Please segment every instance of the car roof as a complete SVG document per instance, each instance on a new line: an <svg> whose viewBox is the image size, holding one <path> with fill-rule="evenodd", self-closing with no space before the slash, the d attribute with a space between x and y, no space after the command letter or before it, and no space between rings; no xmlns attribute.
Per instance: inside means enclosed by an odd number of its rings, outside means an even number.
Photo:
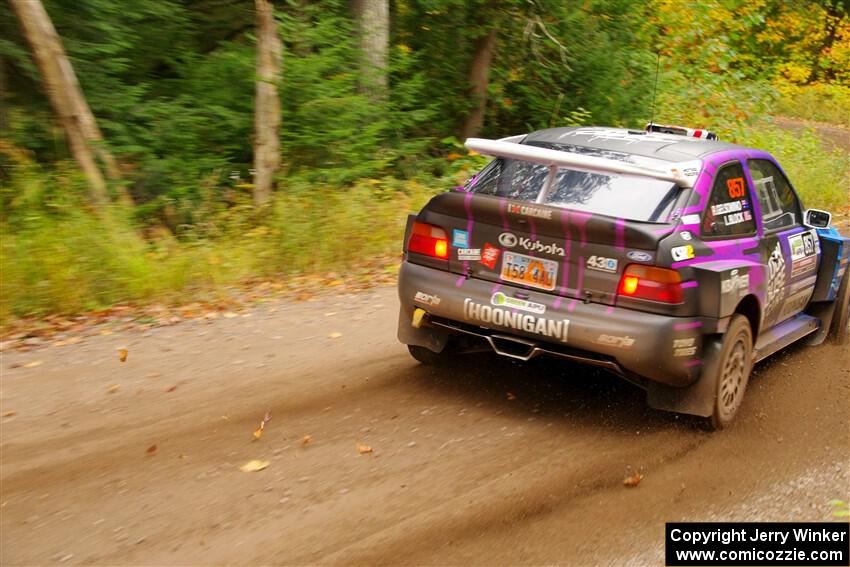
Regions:
<svg viewBox="0 0 850 567"><path fill-rule="evenodd" d="M590 127L563 127L546 129L530 133L523 139L522 143L538 142L590 148L612 152L644 156L671 162L679 162L704 158L711 154L726 150L746 150L744 146L712 140L708 140L672 134L650 133L640 130L632 130L620 128Z"/></svg>

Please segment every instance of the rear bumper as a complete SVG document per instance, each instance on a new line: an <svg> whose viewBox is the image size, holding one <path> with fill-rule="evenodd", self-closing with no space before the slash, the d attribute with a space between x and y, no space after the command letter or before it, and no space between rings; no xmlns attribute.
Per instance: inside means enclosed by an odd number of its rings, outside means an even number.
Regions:
<svg viewBox="0 0 850 567"><path fill-rule="evenodd" d="M457 333L476 335L487 341L500 354L526 359L541 353L575 359L605 367L626 377L631 374L672 386L688 386L700 375L703 334L716 328L717 321L696 317L683 318L666 316L592 303L587 303L511 286L463 277L456 274L403 261L398 286L401 306L398 337L402 343L423 346L438 352L444 348L448 336ZM415 329L410 322L417 306L428 313L423 326Z"/></svg>

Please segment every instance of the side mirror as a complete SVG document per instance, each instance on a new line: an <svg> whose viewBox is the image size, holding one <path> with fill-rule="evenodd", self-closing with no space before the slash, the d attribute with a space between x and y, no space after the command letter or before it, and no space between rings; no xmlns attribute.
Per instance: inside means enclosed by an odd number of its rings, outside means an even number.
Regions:
<svg viewBox="0 0 850 567"><path fill-rule="evenodd" d="M804 214L804 225L811 228L829 228L831 221L831 214L828 212L816 209L807 209Z"/></svg>

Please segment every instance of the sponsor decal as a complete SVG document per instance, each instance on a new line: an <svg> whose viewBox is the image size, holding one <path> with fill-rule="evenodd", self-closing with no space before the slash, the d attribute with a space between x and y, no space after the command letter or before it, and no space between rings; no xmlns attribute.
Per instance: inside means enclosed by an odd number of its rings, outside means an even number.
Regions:
<svg viewBox="0 0 850 567"><path fill-rule="evenodd" d="M487 324L492 324L508 328L549 337L566 343L568 338L569 320L565 318L560 320L549 319L528 314L520 313L495 306L487 305L476 302L469 298L465 298L463 306L464 317L468 320L476 321Z"/></svg>
<svg viewBox="0 0 850 567"><path fill-rule="evenodd" d="M727 180L727 185L728 193L730 198L735 199L741 198L745 196L745 186L744 181L742 177L738 177Z"/></svg>
<svg viewBox="0 0 850 567"><path fill-rule="evenodd" d="M431 306L438 306L441 302L441 298L436 295L426 293L418 290L414 297L414 302L420 303Z"/></svg>
<svg viewBox="0 0 850 567"><path fill-rule="evenodd" d="M694 258L694 250L692 245L686 245L684 246L673 247L671 250L671 254L674 261L682 261Z"/></svg>
<svg viewBox="0 0 850 567"><path fill-rule="evenodd" d="M627 257L632 260L639 262L648 262L652 260L652 254L642 251L630 251L627 253Z"/></svg>
<svg viewBox="0 0 850 567"><path fill-rule="evenodd" d="M602 334L597 339L595 343L612 346L619 348L630 348L634 344L635 340L628 336L617 336Z"/></svg>
<svg viewBox="0 0 850 567"><path fill-rule="evenodd" d="M766 320L776 308L779 304L784 292L785 284L785 260L781 251L781 247L778 241L768 260L768 272L766 296L765 314L764 319Z"/></svg>
<svg viewBox="0 0 850 567"><path fill-rule="evenodd" d="M732 213L722 217L725 225L728 226L737 224L745 222L744 212L738 212L736 213Z"/></svg>
<svg viewBox="0 0 850 567"><path fill-rule="evenodd" d="M803 242L803 238L802 234L797 234L788 238L789 247L791 252L791 259L796 260L800 259L806 256L805 252L805 248Z"/></svg>
<svg viewBox="0 0 850 567"><path fill-rule="evenodd" d="M453 229L452 234L453 238L452 241L452 245L457 248L468 248L469 244L468 232L464 230Z"/></svg>
<svg viewBox="0 0 850 567"><path fill-rule="evenodd" d="M749 287L749 274L739 274L738 269L733 269L729 274L729 278L725 279L721 281L721 293L725 294L730 293L737 292L738 297L743 297L748 293Z"/></svg>
<svg viewBox="0 0 850 567"><path fill-rule="evenodd" d="M589 269L613 273L617 272L618 261L617 259L606 257L593 255L588 258L586 262L586 267Z"/></svg>
<svg viewBox="0 0 850 567"><path fill-rule="evenodd" d="M717 204L712 206L711 210L714 215L722 215L743 210L742 201L738 200L729 202Z"/></svg>
<svg viewBox="0 0 850 567"><path fill-rule="evenodd" d="M699 168L693 167L689 168L687 168L683 169L683 173L685 176L692 177L698 175L699 171Z"/></svg>
<svg viewBox="0 0 850 567"><path fill-rule="evenodd" d="M792 266L791 277L794 278L812 272L816 269L816 264L817 260L816 256L812 255L792 262Z"/></svg>
<svg viewBox="0 0 850 567"><path fill-rule="evenodd" d="M480 263L492 270L495 269L501 250L486 242L484 248L481 253Z"/></svg>
<svg viewBox="0 0 850 567"><path fill-rule="evenodd" d="M700 218L698 214L694 214L683 215L682 220L683 224L690 225L696 225L700 224Z"/></svg>
<svg viewBox="0 0 850 567"><path fill-rule="evenodd" d="M691 241L692 239L692 234L688 231L682 231L680 234L681 238L686 241Z"/></svg>
<svg viewBox="0 0 850 567"><path fill-rule="evenodd" d="M481 249L458 248L457 251L458 260L463 261L477 261L481 259Z"/></svg>
<svg viewBox="0 0 850 567"><path fill-rule="evenodd" d="M749 221L752 220L752 215L750 211L746 210L744 211L743 212L743 217L745 221Z"/></svg>
<svg viewBox="0 0 850 567"><path fill-rule="evenodd" d="M692 356L696 354L696 346L694 345L695 339L693 338L685 338L683 339L674 339L672 345L673 347L674 357Z"/></svg>
<svg viewBox="0 0 850 567"><path fill-rule="evenodd" d="M546 310L546 306L542 304L526 300L508 296L501 292L497 292L491 296L491 305L496 306L502 306L538 314L543 314Z"/></svg>
<svg viewBox="0 0 850 567"><path fill-rule="evenodd" d="M527 205L522 205L509 203L507 206L507 212L514 214L545 219L551 219L553 211L552 210L535 207Z"/></svg>
<svg viewBox="0 0 850 567"><path fill-rule="evenodd" d="M809 272L815 270L817 259L817 249L816 244L817 240L812 230L794 235L788 238L789 245L791 252L792 264L791 277L794 278Z"/></svg>
<svg viewBox="0 0 850 567"><path fill-rule="evenodd" d="M554 243L545 244L539 240L535 240L525 237L518 237L512 233L506 232L500 234L499 239L500 244L508 248L519 246L528 251L552 255L565 256L565 249Z"/></svg>
<svg viewBox="0 0 850 567"><path fill-rule="evenodd" d="M499 243L503 246L509 248L516 246L518 242L518 238L513 234L508 232L504 232L499 235Z"/></svg>
<svg viewBox="0 0 850 567"><path fill-rule="evenodd" d="M807 232L803 234L803 242L805 254L808 256L815 255L815 241L814 236L811 232Z"/></svg>

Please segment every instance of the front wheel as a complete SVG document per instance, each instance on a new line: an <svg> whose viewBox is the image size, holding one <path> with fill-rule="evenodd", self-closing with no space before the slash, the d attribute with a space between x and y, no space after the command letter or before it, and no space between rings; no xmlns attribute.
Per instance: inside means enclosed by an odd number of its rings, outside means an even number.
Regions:
<svg viewBox="0 0 850 567"><path fill-rule="evenodd" d="M723 429L731 424L741 405L752 367L752 334L749 322L744 316L735 314L732 318L725 334L717 340L721 341L719 352L706 361L705 371L715 373L716 392L712 415L708 419L708 425L715 430Z"/></svg>

